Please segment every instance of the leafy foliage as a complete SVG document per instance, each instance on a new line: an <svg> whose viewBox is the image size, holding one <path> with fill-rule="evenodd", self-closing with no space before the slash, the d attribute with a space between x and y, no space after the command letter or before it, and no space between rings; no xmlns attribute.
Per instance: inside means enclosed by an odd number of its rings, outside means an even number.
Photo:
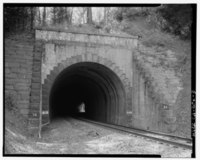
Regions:
<svg viewBox="0 0 200 160"><path fill-rule="evenodd" d="M62 24L66 22L66 23L71 24L72 19L71 14L71 13L68 7L53 7L51 11L53 15L52 18L52 23L55 24Z"/></svg>
<svg viewBox="0 0 200 160"><path fill-rule="evenodd" d="M34 13L33 14L34 7L5 7L4 10L4 21L5 31L7 32L20 30L31 29L33 28L33 24L34 18L33 19Z"/></svg>
<svg viewBox="0 0 200 160"><path fill-rule="evenodd" d="M158 8L158 13L162 16L165 21L165 22L162 28L164 30L172 33L181 37L182 38L190 38L191 34L192 16L192 8L190 5L186 4L177 5L177 4L168 4L164 5L159 10Z"/></svg>
<svg viewBox="0 0 200 160"><path fill-rule="evenodd" d="M77 15L77 13L73 13L73 9L77 8L75 7L10 7L6 6L4 9L4 20L5 28L6 32L23 30L32 29L35 24L40 25L44 25L49 24L57 25L57 24L65 26L66 25L73 25L72 17L77 18L79 23L88 23L83 21L84 17L89 18L91 25L97 24L97 27L101 28L105 28L109 32L116 28L120 28L119 25L123 25L123 21L128 21L133 22L139 19L144 19L156 29L159 29L163 31L168 32L185 39L189 39L191 35L192 15L192 9L191 5L185 4L165 4L159 7L113 7L105 8L104 13L104 18L98 25L93 18L92 20L92 12L91 7L82 7L78 8L83 10L82 14ZM89 11L91 12L89 15Z"/></svg>
<svg viewBox="0 0 200 160"><path fill-rule="evenodd" d="M149 13L149 8L145 7L120 7L116 10L115 15L116 20L118 20L120 22L125 19L127 19L131 21L135 19L137 17L146 17Z"/></svg>
<svg viewBox="0 0 200 160"><path fill-rule="evenodd" d="M133 21L137 19L135 18L146 18L146 20L150 23L154 25L154 27L173 34L177 36L180 36L180 38L189 39L191 35L192 15L192 9L191 5L185 4L165 4L160 7L153 8L143 7L120 7L116 10L115 15L115 19L120 22L124 20Z"/></svg>

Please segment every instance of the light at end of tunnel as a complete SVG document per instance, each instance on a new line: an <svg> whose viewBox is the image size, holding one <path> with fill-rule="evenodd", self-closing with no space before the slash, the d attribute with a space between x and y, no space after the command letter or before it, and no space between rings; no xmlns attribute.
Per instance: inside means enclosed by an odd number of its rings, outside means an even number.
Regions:
<svg viewBox="0 0 200 160"><path fill-rule="evenodd" d="M85 106L84 102L82 103L78 106L78 112L81 113L85 113Z"/></svg>

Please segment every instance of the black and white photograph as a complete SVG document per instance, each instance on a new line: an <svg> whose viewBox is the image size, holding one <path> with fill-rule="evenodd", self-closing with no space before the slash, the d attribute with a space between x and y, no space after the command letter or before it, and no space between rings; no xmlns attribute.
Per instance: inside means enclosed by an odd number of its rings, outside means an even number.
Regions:
<svg viewBox="0 0 200 160"><path fill-rule="evenodd" d="M3 60L3 108L3 157L46 157L125 157L196 158L196 57L197 3L182 3L172 4L168 3L136 4L123 4L113 3L109 4L81 3L68 3L64 1L61 3L3 3L3 17L2 21L3 27Z"/></svg>

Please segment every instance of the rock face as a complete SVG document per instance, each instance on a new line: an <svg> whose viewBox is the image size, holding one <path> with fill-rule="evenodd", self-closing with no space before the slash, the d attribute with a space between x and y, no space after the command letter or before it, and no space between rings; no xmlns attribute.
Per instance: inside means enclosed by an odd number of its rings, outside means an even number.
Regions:
<svg viewBox="0 0 200 160"><path fill-rule="evenodd" d="M89 101L86 105L89 109L88 114L96 120L133 127L168 133L173 133L176 129L176 116L174 113L174 108L178 95L182 88L182 85L180 80L173 70L166 66L176 64L176 59L171 51L164 52L158 56L149 49L138 48L138 42L137 37L131 37L102 34L82 33L78 32L74 33L61 30L36 29L34 38L27 40L28 34L21 38L9 38L5 40L5 93L12 96L21 113L29 119L29 127L36 135L42 124L49 123L51 113L53 109L50 100L50 95L53 94L52 88L58 83L58 77L61 77L59 81L71 79L70 75L77 74L81 81L75 79L75 84L83 83L83 86L90 88L88 84L89 79L95 80L91 83L92 89L96 95L88 100ZM94 96L88 90L85 95ZM87 79L83 78L83 72L89 78ZM69 70L65 74L61 74L65 69ZM66 79L60 75L65 75ZM91 106L95 106L94 111ZM61 112L65 110L60 108ZM73 90L68 91L73 93Z"/></svg>
<svg viewBox="0 0 200 160"><path fill-rule="evenodd" d="M162 105L163 110L162 112L164 123L170 125L167 132L174 133L176 130L177 126L176 121L177 117L176 108L177 104L177 99L180 93L183 89L183 85L180 76L177 75L174 69L174 64L175 66L177 62L177 58L175 57L175 53L170 50L160 50L156 52L150 48L140 45L139 50L140 50L140 54L136 55L135 58L139 62L144 73L144 75L149 75L145 77L152 85L154 94L158 96L157 97Z"/></svg>

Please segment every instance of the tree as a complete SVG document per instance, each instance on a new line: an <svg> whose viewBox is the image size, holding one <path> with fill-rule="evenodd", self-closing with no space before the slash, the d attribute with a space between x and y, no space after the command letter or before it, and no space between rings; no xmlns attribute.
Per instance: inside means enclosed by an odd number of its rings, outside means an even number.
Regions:
<svg viewBox="0 0 200 160"><path fill-rule="evenodd" d="M67 22L67 24L71 24L72 17L70 16L72 16L70 12L70 9L68 7L64 7L64 12L62 21L65 22Z"/></svg>
<svg viewBox="0 0 200 160"><path fill-rule="evenodd" d="M35 17L35 21L36 25L41 25L42 21L41 16L41 12L40 7L36 7L36 10L35 15L36 13Z"/></svg>
<svg viewBox="0 0 200 160"><path fill-rule="evenodd" d="M72 14L73 10L71 8L71 12L69 8L70 7L54 7L51 9L52 17L52 22L54 25L57 24L65 24L63 23L71 24L72 22Z"/></svg>
<svg viewBox="0 0 200 160"><path fill-rule="evenodd" d="M46 7L43 7L43 12L42 25L45 26L46 26Z"/></svg>
<svg viewBox="0 0 200 160"><path fill-rule="evenodd" d="M87 12L87 8L85 7L79 7L78 10L79 14L78 12L78 22L81 23L85 23L86 19L85 21L85 12Z"/></svg>
<svg viewBox="0 0 200 160"><path fill-rule="evenodd" d="M178 35L182 37L183 38L189 38L191 33L192 15L192 9L191 5L185 4L165 4L159 10L158 8L158 12L166 22L163 26L162 29L168 32L170 32L176 35Z"/></svg>
<svg viewBox="0 0 200 160"><path fill-rule="evenodd" d="M57 20L56 15L56 7L52 7L52 11L51 11L53 15L52 18L52 22L54 26L56 23L56 18Z"/></svg>
<svg viewBox="0 0 200 160"><path fill-rule="evenodd" d="M73 11L73 7L71 7L69 14L69 24L72 24Z"/></svg>
<svg viewBox="0 0 200 160"><path fill-rule="evenodd" d="M33 20L32 18L30 17L33 16L34 18L34 12L31 16L31 8L29 7L14 7L7 5L4 9L4 22L5 30L7 33L11 32L29 30L31 29L31 25L32 25L33 25L34 21L32 21L32 24L30 25L31 20Z"/></svg>
<svg viewBox="0 0 200 160"><path fill-rule="evenodd" d="M106 7L104 7L104 24L106 25L107 24L108 16L108 8Z"/></svg>
<svg viewBox="0 0 200 160"><path fill-rule="evenodd" d="M92 8L91 7L87 7L87 24L91 25L93 23L92 18Z"/></svg>
<svg viewBox="0 0 200 160"><path fill-rule="evenodd" d="M34 26L35 22L36 8L37 7L31 7L30 11L31 9L31 18L30 23L31 21L30 26L31 31L32 30Z"/></svg>

